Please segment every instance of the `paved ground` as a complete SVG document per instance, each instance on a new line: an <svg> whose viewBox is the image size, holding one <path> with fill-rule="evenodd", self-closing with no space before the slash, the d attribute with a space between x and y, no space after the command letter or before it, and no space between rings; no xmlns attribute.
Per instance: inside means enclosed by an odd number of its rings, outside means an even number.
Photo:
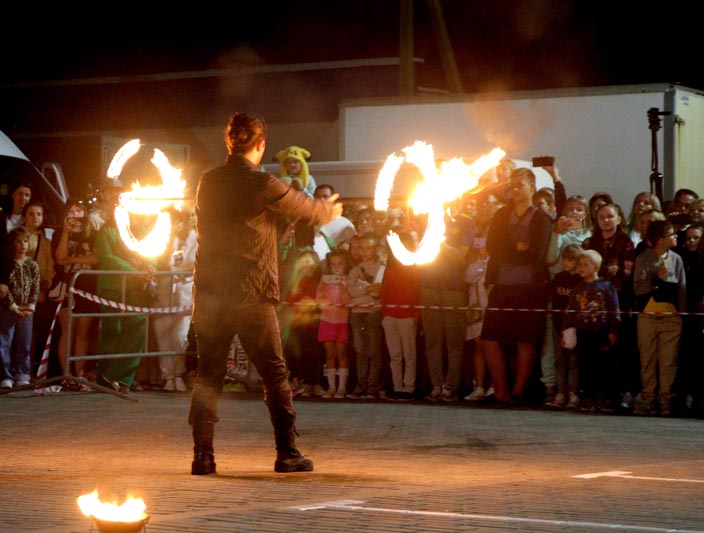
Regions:
<svg viewBox="0 0 704 533"><path fill-rule="evenodd" d="M217 476L190 476L191 442L187 422L188 396L153 391L134 394L135 402L99 393L63 393L40 397L27 390L0 396L0 450L0 532L97 532L95 524L80 513L75 498L97 489L105 501L112 495L122 502L128 493L143 497L150 515L147 532L457 532L462 531L627 532L704 531L704 421L698 419L612 416L525 409L408 403L298 400L299 447L315 461L315 473L275 475L272 431L260 396L226 393L221 402L221 417L216 436Z"/></svg>

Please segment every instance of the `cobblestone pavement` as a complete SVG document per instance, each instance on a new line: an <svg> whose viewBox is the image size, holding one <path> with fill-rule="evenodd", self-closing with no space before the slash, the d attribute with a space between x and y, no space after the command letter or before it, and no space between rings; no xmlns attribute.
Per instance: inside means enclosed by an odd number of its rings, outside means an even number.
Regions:
<svg viewBox="0 0 704 533"><path fill-rule="evenodd" d="M187 396L153 391L134 394L135 401L126 401L111 394L67 393L39 396L28 390L0 396L2 428L0 463L0 532L97 532L97 526L79 512L76 498L97 488L102 499L122 502L129 493L144 498L149 516L146 532L459 532L463 531L626 532L704 531L704 421L696 419L619 416L448 404L297 400L299 447L315 461L315 473L275 474L272 430L260 395L225 393L220 403L221 422L216 427L217 476L190 476L192 454Z"/></svg>

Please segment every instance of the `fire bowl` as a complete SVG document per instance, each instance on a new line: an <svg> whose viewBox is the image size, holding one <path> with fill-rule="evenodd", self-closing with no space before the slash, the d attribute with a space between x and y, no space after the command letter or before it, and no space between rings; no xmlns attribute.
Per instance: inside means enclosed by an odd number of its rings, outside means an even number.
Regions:
<svg viewBox="0 0 704 533"><path fill-rule="evenodd" d="M131 522L113 521L100 519L93 517L94 520L100 533L139 533L144 529L149 519L149 515L142 515L144 517L139 520Z"/></svg>

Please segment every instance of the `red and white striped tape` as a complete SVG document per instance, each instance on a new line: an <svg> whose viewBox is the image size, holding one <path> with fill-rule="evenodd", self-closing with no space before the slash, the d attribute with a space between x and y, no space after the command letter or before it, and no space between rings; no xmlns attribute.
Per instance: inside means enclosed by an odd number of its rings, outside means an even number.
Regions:
<svg viewBox="0 0 704 533"><path fill-rule="evenodd" d="M487 311L527 312L562 313L577 313L591 316L601 314L634 315L640 314L658 316L668 316L672 315L683 316L704 316L704 312L656 312L602 311L592 312L568 310L528 308L510 308L455 306L423 305L396 304L342 304L325 304L330 307L336 307L380 309L384 308L393 309L448 310L467 311L465 310ZM92 301L114 308L134 312L140 312L150 314L166 314L190 311L193 306L151 307L134 306L106 299L79 289L71 288L72 292ZM311 306L310 301L306 302L281 302L281 305L295 306Z"/></svg>
<svg viewBox="0 0 704 533"><path fill-rule="evenodd" d="M44 346L44 349L36 377L37 381L41 381L47 378L51 344L55 325L63 303L63 297L58 303L49 331L47 339ZM34 388L36 394L41 395L49 393L56 393L61 391L62 387L61 385L53 385L51 386Z"/></svg>
<svg viewBox="0 0 704 533"><path fill-rule="evenodd" d="M74 293L84 298L100 304L122 310L133 312L138 312L150 314L166 314L177 313L191 310L192 306L176 306L153 308L149 307L135 306L118 302L112 301L74 287L69 290Z"/></svg>
<svg viewBox="0 0 704 533"><path fill-rule="evenodd" d="M529 308L487 307L421 305L399 304L338 304L326 303L325 306L329 307L391 309L404 309L464 311L468 310L479 311L529 312L538 312L558 314L578 314L584 316L591 316L611 314L631 316L629 315L645 315L661 317L664 316L704 316L704 312L649 312L643 311L639 312L635 311L609 311L605 310L599 311L566 310L562 309ZM281 302L282 305L294 306L311 306L310 300L307 302Z"/></svg>

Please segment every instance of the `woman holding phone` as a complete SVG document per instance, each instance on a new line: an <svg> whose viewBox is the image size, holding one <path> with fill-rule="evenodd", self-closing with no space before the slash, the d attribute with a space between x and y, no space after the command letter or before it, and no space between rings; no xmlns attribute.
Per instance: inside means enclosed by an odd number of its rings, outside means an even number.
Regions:
<svg viewBox="0 0 704 533"><path fill-rule="evenodd" d="M57 274L49 298L56 302L62 302L62 308L59 313L60 329L60 338L58 344L58 356L63 371L70 371L66 366L68 321L70 313L68 307L69 296L67 292L73 275L80 270L88 270L96 268L98 257L95 247L95 233L87 222L87 210L83 202L76 199L69 199L65 205L65 217L61 230L54 232L51 243L55 261ZM88 356L90 340L90 331L95 318L90 316L73 317L71 356ZM95 313L99 311L99 304L75 294L73 312L78 313ZM76 287L94 295L96 291L97 277L90 275L83 275L76 278ZM74 365L74 376L85 377L86 360L75 360ZM67 388L90 392L91 388L85 384L78 385L67 380L63 385Z"/></svg>

